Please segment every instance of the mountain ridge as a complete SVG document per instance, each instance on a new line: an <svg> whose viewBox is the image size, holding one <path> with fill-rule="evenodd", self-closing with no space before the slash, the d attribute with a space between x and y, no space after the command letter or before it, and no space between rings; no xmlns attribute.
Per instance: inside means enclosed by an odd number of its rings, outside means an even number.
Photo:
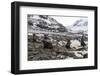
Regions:
<svg viewBox="0 0 100 76"><path fill-rule="evenodd" d="M29 15L28 18L28 25L30 26L27 26L33 28L30 30L34 29L33 30L37 29L38 30L43 30L46 31L44 30L48 31L47 30L51 31L60 32L67 32L67 29L63 26L64 25L58 22L58 21L51 17L46 15Z"/></svg>
<svg viewBox="0 0 100 76"><path fill-rule="evenodd" d="M78 20L72 25L65 27L67 28L69 32L77 33L81 32L86 33L88 32L88 21L85 19L82 19Z"/></svg>

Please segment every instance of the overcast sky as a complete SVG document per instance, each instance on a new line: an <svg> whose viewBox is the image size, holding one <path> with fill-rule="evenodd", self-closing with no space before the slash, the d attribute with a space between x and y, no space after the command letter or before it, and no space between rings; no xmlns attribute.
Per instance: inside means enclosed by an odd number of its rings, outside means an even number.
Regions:
<svg viewBox="0 0 100 76"><path fill-rule="evenodd" d="M87 20L87 18L79 17L69 17L65 16L67 17L61 16L50 16L53 18L57 20L57 21L65 26L73 25L76 21L81 19L86 20Z"/></svg>

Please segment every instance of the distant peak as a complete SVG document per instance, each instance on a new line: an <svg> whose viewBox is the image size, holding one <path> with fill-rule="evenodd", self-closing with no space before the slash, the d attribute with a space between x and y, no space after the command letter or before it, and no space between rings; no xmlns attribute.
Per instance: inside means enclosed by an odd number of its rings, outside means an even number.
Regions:
<svg viewBox="0 0 100 76"><path fill-rule="evenodd" d="M81 20L77 20L73 25L74 26L87 26L88 25L88 21L84 19L79 19Z"/></svg>

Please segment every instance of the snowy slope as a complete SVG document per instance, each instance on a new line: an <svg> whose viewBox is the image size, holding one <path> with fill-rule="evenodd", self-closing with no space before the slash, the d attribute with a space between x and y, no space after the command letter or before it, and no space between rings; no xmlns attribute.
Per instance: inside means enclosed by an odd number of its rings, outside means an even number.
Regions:
<svg viewBox="0 0 100 76"><path fill-rule="evenodd" d="M88 23L87 19L79 19L81 20L77 20L73 25L67 26L68 31L74 33L81 33L79 32L87 33L88 31Z"/></svg>

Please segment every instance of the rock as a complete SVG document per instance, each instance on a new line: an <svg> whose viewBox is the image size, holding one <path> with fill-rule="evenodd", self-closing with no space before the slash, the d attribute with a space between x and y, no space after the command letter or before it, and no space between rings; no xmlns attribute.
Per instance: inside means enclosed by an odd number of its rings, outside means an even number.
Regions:
<svg viewBox="0 0 100 76"><path fill-rule="evenodd" d="M88 58L88 54L84 54L83 57L84 58Z"/></svg>
<svg viewBox="0 0 100 76"><path fill-rule="evenodd" d="M81 44L78 40L71 40L71 44L70 47L73 48L77 49L80 48Z"/></svg>
<svg viewBox="0 0 100 76"><path fill-rule="evenodd" d="M83 55L80 54L76 52L74 58L77 59L83 58Z"/></svg>
<svg viewBox="0 0 100 76"><path fill-rule="evenodd" d="M64 55L60 54L56 56L58 57L56 58L64 59L66 57Z"/></svg>

